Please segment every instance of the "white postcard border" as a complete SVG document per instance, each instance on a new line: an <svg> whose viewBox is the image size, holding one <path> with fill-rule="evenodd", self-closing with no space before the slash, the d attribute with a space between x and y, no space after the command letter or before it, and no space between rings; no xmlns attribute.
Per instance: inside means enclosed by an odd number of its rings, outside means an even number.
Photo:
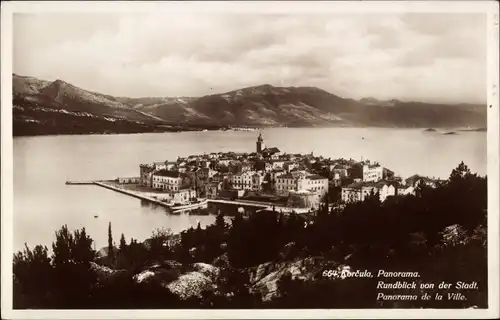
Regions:
<svg viewBox="0 0 500 320"><path fill-rule="evenodd" d="M374 318L493 318L499 315L499 138L499 49L498 2L494 1L335 1L328 2L312 1L296 1L292 2L278 1L262 1L174 2L119 1L110 2L98 1L94 2L74 1L61 2L51 1L2 2L1 19L1 94L2 100L1 120L1 178L2 274L2 318L11 319L120 319L136 318L143 319L196 319L217 318L221 319L244 318L288 318L292 319L307 318ZM481 12L487 14L488 60L488 79L487 94L488 98L487 163L488 185L488 291L489 309L457 309L451 310L429 309L334 309L330 310L312 309L288 310L81 310L12 310L13 201L12 77L12 19L15 12L47 13L52 12L145 12L163 10L170 12L196 12L273 13L385 13L408 12Z"/></svg>

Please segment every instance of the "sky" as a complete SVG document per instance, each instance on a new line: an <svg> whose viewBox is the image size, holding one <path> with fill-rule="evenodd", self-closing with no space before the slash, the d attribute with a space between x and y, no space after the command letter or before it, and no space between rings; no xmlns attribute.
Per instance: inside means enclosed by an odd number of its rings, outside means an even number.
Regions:
<svg viewBox="0 0 500 320"><path fill-rule="evenodd" d="M346 98L360 99L364 97L450 103L461 102L486 103L486 15L477 13L343 14L286 14L224 13L170 14L161 13L15 13L13 20L13 72L20 75L31 76L46 80L60 79L85 89L111 95L132 97L161 96L199 96L230 91L245 87L266 84L278 86L314 86Z"/></svg>

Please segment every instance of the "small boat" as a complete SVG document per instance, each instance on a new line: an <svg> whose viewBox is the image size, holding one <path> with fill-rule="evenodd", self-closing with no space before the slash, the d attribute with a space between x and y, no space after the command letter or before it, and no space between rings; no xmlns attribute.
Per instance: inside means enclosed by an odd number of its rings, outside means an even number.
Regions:
<svg viewBox="0 0 500 320"><path fill-rule="evenodd" d="M447 132L443 134L445 135L456 135L457 133L452 131L451 132Z"/></svg>
<svg viewBox="0 0 500 320"><path fill-rule="evenodd" d="M98 218L98 215L94 215L94 218Z"/></svg>
<svg viewBox="0 0 500 320"><path fill-rule="evenodd" d="M424 131L428 132L433 132L437 131L433 128L429 128Z"/></svg>

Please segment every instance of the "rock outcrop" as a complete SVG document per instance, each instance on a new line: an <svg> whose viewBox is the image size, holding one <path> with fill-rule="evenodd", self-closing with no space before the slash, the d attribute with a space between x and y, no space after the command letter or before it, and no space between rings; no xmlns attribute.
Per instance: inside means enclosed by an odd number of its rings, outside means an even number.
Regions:
<svg viewBox="0 0 500 320"><path fill-rule="evenodd" d="M260 293L264 301L270 300L278 295L278 282L284 275L289 273L292 277L292 279L298 279L307 281L311 281L317 279L322 276L322 272L326 269L336 269L340 267L340 264L332 261L326 260L322 257L310 257L303 259L297 259L293 261L279 262L268 262L260 265L249 270L250 282L252 286L252 290Z"/></svg>
<svg viewBox="0 0 500 320"><path fill-rule="evenodd" d="M128 271L119 269L121 270L112 269L108 267L100 265L94 262L90 262L90 266L92 270L96 273L99 281L103 281L108 280L121 274L123 274L127 272Z"/></svg>
<svg viewBox="0 0 500 320"><path fill-rule="evenodd" d="M195 271L182 275L176 280L167 285L167 288L173 293L178 295L182 299L187 299L193 297L201 297L203 292L206 291L215 290L216 286L212 280L207 276L200 272Z"/></svg>
<svg viewBox="0 0 500 320"><path fill-rule="evenodd" d="M182 264L176 261L172 260L167 260L160 262L153 262L149 264L139 273L134 276L135 281L139 283L147 281L156 281L160 283L165 286L179 278L181 274Z"/></svg>
<svg viewBox="0 0 500 320"><path fill-rule="evenodd" d="M192 271L186 273L181 275L176 279L167 284L163 283L171 292L177 295L182 299L186 299L194 297L201 298L203 291L215 291L217 288L216 282L220 274L220 269L212 265L204 263L196 263L192 265Z"/></svg>

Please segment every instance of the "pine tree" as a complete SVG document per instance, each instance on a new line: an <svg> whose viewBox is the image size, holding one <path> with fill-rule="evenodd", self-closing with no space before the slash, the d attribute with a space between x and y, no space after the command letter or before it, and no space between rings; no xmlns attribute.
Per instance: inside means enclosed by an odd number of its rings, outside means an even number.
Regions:
<svg viewBox="0 0 500 320"><path fill-rule="evenodd" d="M453 169L449 179L450 181L451 182L455 180L459 180L459 179L467 177L471 175L471 172L467 165L465 165L463 161L458 165L458 167L454 169Z"/></svg>
<svg viewBox="0 0 500 320"><path fill-rule="evenodd" d="M56 241L52 245L53 251L52 256L52 260L55 267L57 267L69 263L72 259L72 253L71 251L73 243L73 235L68 231L67 225L63 225L60 230L56 231Z"/></svg>
<svg viewBox="0 0 500 320"><path fill-rule="evenodd" d="M74 230L73 242L71 248L72 256L75 262L87 265L94 260L95 256L95 252L92 248L92 244L93 240L86 233L85 227L80 230Z"/></svg>

